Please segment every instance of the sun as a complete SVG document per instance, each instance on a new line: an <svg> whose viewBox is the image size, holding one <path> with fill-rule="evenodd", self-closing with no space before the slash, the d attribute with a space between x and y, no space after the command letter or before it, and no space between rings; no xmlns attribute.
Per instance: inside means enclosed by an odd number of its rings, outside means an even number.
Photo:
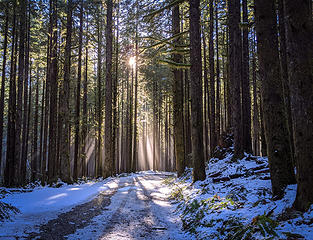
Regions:
<svg viewBox="0 0 313 240"><path fill-rule="evenodd" d="M135 56L133 56L129 58L129 64L132 68L133 67L136 65L136 60Z"/></svg>

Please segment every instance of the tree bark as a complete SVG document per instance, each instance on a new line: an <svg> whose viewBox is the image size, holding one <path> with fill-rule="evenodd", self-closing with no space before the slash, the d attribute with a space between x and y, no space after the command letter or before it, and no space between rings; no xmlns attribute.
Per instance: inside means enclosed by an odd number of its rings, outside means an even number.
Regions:
<svg viewBox="0 0 313 240"><path fill-rule="evenodd" d="M205 169L203 149L203 128L202 105L202 83L201 48L200 23L200 8L199 10L200 0L190 0L190 55L191 67L190 71L191 79L191 127L192 154L194 166L193 171L193 181L204 180L206 176L205 173Z"/></svg>
<svg viewBox="0 0 313 240"><path fill-rule="evenodd" d="M251 134L251 101L250 88L249 65L249 45L248 36L249 32L248 21L248 15L247 0L242 0L242 9L243 11L242 18L244 25L242 32L242 115L243 137L243 151L248 153L252 153Z"/></svg>
<svg viewBox="0 0 313 240"><path fill-rule="evenodd" d="M304 211L308 209L313 201L313 189L312 191L313 178L312 174L313 168L313 152L312 148L313 144L313 139L312 135L313 129L313 70L313 52L312 47L313 39L312 2L309 0L296 1L284 0L286 17L287 56L288 62L288 74L290 87L292 119L293 125L293 134L295 142L295 156L297 171L297 177L298 183L296 199L293 205L299 210Z"/></svg>
<svg viewBox="0 0 313 240"><path fill-rule="evenodd" d="M36 181L38 179L39 175L39 163L38 144L38 132L39 106L39 68L37 64L37 72L36 83L35 102L35 108L33 124L33 133L32 148L31 167L32 165L31 178L32 182Z"/></svg>
<svg viewBox="0 0 313 240"><path fill-rule="evenodd" d="M22 117L23 110L22 112L23 100L23 85L24 81L27 81L27 77L25 74L25 55L26 29L26 12L27 0L20 2L19 9L19 43L18 76L17 87L16 118L15 122L16 126L16 132L15 146L16 144L15 150L16 166L16 170L18 174L17 176L20 186L23 181L24 173L20 171L24 168L21 163L22 151L22 121L23 115Z"/></svg>
<svg viewBox="0 0 313 240"><path fill-rule="evenodd" d="M214 58L214 42L213 38L214 30L214 11L213 0L210 0L209 5L210 18L209 29L209 62L210 84L210 89L209 93L210 97L210 113L209 117L210 125L210 154L212 155L216 146L217 142L216 137L216 128L215 101L215 79Z"/></svg>
<svg viewBox="0 0 313 240"><path fill-rule="evenodd" d="M155 171L157 170L156 165L156 124L157 120L156 115L156 100L157 84L155 80L154 79L153 86L153 171Z"/></svg>
<svg viewBox="0 0 313 240"><path fill-rule="evenodd" d="M102 75L101 77L102 71L102 67L101 69L102 63L102 24L100 18L100 11L98 8L98 21L97 26L98 36L97 63L97 89L98 87L97 96L97 105L96 109L97 117L97 143L95 159L95 176L97 177L101 176L102 173L101 168L101 162L102 157L101 156L102 134L102 120L103 122L102 115L103 112L102 107Z"/></svg>
<svg viewBox="0 0 313 240"><path fill-rule="evenodd" d="M88 97L88 37L86 34L86 38L85 57L85 73L83 85L83 110L82 108L83 114L82 134L82 176L87 176L87 169L86 165L87 157L87 150L86 146L87 142L88 126L88 111L87 107ZM86 18L87 23L87 27L86 32L88 32L88 12Z"/></svg>
<svg viewBox="0 0 313 240"><path fill-rule="evenodd" d="M294 141L293 137L292 120L291 114L290 95L290 91L288 79L287 57L286 41L285 24L285 13L283 4L283 0L279 0L278 3L279 26L279 46L281 75L284 98L285 109L286 113L286 119L287 123L290 142L290 146L292 155L293 163L294 165Z"/></svg>
<svg viewBox="0 0 313 240"><path fill-rule="evenodd" d="M42 150L42 159L40 156L40 158L42 162L42 166L41 173L42 173L41 184L44 185L47 179L46 173L47 167L47 156L48 144L47 142L49 130L49 121L50 103L49 105L50 99L50 85L51 78L50 80L51 70L50 72L52 60L51 62L52 37L52 16L51 18L52 10L52 1L50 1L50 18L49 31L47 51L47 60L46 77L45 88L44 86L45 92L46 93L42 95L45 95L44 102L44 116L42 124L43 131Z"/></svg>
<svg viewBox="0 0 313 240"><path fill-rule="evenodd" d="M69 0L67 4L67 13L66 36L65 52L64 75L64 79L61 85L60 90L60 95L59 118L59 124L60 132L61 136L59 136L60 140L60 176L61 180L68 183L72 183L72 179L70 175L70 113L70 107L69 103L70 97L70 82L71 72L70 74L71 66L71 51L72 19L72 2L73 1ZM74 161L74 172L76 175L75 177L77 178L77 160L76 163ZM75 172L76 167L76 174Z"/></svg>
<svg viewBox="0 0 313 240"><path fill-rule="evenodd" d="M241 72L242 68L241 57L242 52L241 41L241 32L239 28L240 18L240 0L228 0L229 16L229 21L228 19L229 27L229 80L230 96L231 114L231 118L232 126L234 137L234 159L243 157L243 150L242 127L241 100L240 96Z"/></svg>
<svg viewBox="0 0 313 240"><path fill-rule="evenodd" d="M177 170L177 176L180 177L184 173L185 167L185 162L184 155L185 157L184 140L184 135L183 128L184 130L183 121L183 104L182 71L179 69L173 69L174 78L173 85L173 122L175 145L176 164ZM174 36L180 33L180 21L179 4L172 8L172 24L173 36ZM178 54L173 54L173 61L178 63L182 63L182 57ZM174 47L180 44L180 39L178 37L174 42ZM167 128L167 122L166 125Z"/></svg>
<svg viewBox="0 0 313 240"><path fill-rule="evenodd" d="M7 53L8 33L9 11L9 7L8 3L5 7L5 16L4 31L3 36L4 34L3 53L2 72L1 88L0 101L0 175L2 172L2 163L3 137L3 126L4 120L3 116L4 112L4 100L5 92L6 72L6 63Z"/></svg>
<svg viewBox="0 0 313 240"><path fill-rule="evenodd" d="M127 160L129 165L129 167L128 171L131 172L132 170L133 158L133 99L134 81L134 70L132 65L131 68L131 83L129 87L129 92L130 90L129 97L129 116L128 120L129 132L129 141L127 146L128 156Z"/></svg>
<svg viewBox="0 0 313 240"><path fill-rule="evenodd" d="M209 142L210 144L209 136L212 136L209 134L210 124L210 105L209 86L208 78L207 65L207 50L205 36L204 31L202 31L203 52L203 71L204 77L203 75L204 89L204 137L204 152L206 159L209 155Z"/></svg>
<svg viewBox="0 0 313 240"><path fill-rule="evenodd" d="M16 186L18 183L16 168L17 167L15 155L15 130L16 108L16 71L17 49L17 45L16 22L16 1L13 1L13 10L12 44L11 52L10 75L10 79L9 92L8 119L7 140L6 159L6 163L4 175L4 185L8 187Z"/></svg>
<svg viewBox="0 0 313 240"><path fill-rule="evenodd" d="M51 20L52 28L51 51L51 63L49 80L50 88L50 102L49 106L50 110L49 119L49 134L48 157L48 181L50 184L56 181L57 179L55 166L57 162L57 112L58 114L57 107L58 79L57 72L58 72L57 57L58 38L57 25L57 0L50 0L52 9Z"/></svg>
<svg viewBox="0 0 313 240"><path fill-rule="evenodd" d="M115 76L113 84L113 135L112 133L113 141L113 162L115 165L115 173L118 174L120 169L119 158L119 128L119 109L118 94L117 89L118 91L118 79L119 53L119 3L117 3L117 12L116 29L115 50Z"/></svg>
<svg viewBox="0 0 313 240"><path fill-rule="evenodd" d="M105 162L103 176L106 177L112 176L115 172L114 168L115 166L113 161L114 155L112 143L113 138L112 137L112 38L113 40L112 31L112 14L113 4L112 0L107 0L107 14L106 37L106 85L105 92L106 90L105 99Z"/></svg>
<svg viewBox="0 0 313 240"><path fill-rule="evenodd" d="M255 42L255 35L253 35L253 45L252 49L253 53L252 66L252 70L253 90L253 149L254 155L258 156L260 153L260 133L259 135L260 129L259 113L258 98L258 91L256 75L256 61Z"/></svg>
<svg viewBox="0 0 313 240"><path fill-rule="evenodd" d="M256 25L258 53L260 69L260 76L262 80L262 85L261 90L263 105L264 124L265 136L267 144L267 152L269 160L273 195L279 198L283 196L286 185L295 183L295 178L292 164L290 146L288 134L287 124L285 120L285 116L282 87L279 62L277 33L276 22L275 3L270 0L256 0Z"/></svg>
<svg viewBox="0 0 313 240"><path fill-rule="evenodd" d="M30 107L28 104L28 85L31 89L31 86L29 74L29 70L30 66L29 67L30 35L30 14L29 12L27 17L26 24L26 31L25 44L26 42L25 52L24 81L24 89L23 116L23 123L22 142L21 163L21 184L25 184L26 178L26 167L28 148L29 129L28 127L29 119Z"/></svg>
<svg viewBox="0 0 313 240"><path fill-rule="evenodd" d="M28 106L27 119L26 128L27 130L25 138L25 153L26 157L25 161L27 161L28 153L29 143L30 125L30 117L32 113L32 77L31 73L32 71L32 65L30 62L29 69L30 74L29 77L29 85L28 102ZM27 183L26 174L26 164L25 167L25 176L23 184L25 185ZM32 161L32 160L33 159L29 160ZM36 164L37 166L37 163Z"/></svg>
<svg viewBox="0 0 313 240"><path fill-rule="evenodd" d="M184 73L184 90L185 88L184 95L185 102L184 113L184 121L185 145L185 165L190 167L193 164L189 161L190 159L190 155L192 151L191 138L191 131L190 108L190 85L189 70L185 70Z"/></svg>
<svg viewBox="0 0 313 240"><path fill-rule="evenodd" d="M215 20L216 26L215 30L216 34L215 36L216 40L216 134L215 132L216 138L216 144L218 144L220 138L221 126L221 110L220 91L220 72L219 53L219 44L218 21L218 0L216 0L215 3Z"/></svg>
<svg viewBox="0 0 313 240"><path fill-rule="evenodd" d="M260 128L261 140L261 150L262 156L267 156L267 144L265 136L264 123L263 106L261 96L260 97L260 109L259 109L260 114L261 130Z"/></svg>
<svg viewBox="0 0 313 240"><path fill-rule="evenodd" d="M135 172L137 168L138 164L138 157L137 148L138 142L137 119L138 99L138 13L139 9L138 0L136 0L136 25L135 44L135 83L134 88L135 86L134 92L135 96L134 103L134 134L133 153L133 172Z"/></svg>
<svg viewBox="0 0 313 240"><path fill-rule="evenodd" d="M76 104L75 115L76 113L75 120L75 133L74 154L74 164L73 177L74 181L76 181L78 177L78 167L80 156L80 151L79 153L80 147L80 110L81 90L82 66L82 48L83 28L83 0L80 0L80 10L79 17L80 21L79 34L79 39L78 60L78 69L76 93Z"/></svg>
<svg viewBox="0 0 313 240"><path fill-rule="evenodd" d="M41 108L40 122L39 145L38 160L39 164L39 166L38 172L42 178L43 175L43 164L42 159L43 141L43 137L44 119L44 113L45 109L44 105L45 99L45 81L43 81L42 88Z"/></svg>

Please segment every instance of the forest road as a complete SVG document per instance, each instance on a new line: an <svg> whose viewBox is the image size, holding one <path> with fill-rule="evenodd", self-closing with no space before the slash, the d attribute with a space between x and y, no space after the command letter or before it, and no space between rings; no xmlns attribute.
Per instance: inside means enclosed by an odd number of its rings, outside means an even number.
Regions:
<svg viewBox="0 0 313 240"><path fill-rule="evenodd" d="M178 217L172 212L175 210L168 199L169 187L162 183L165 178L169 176L168 174L149 173L144 175L140 174L120 178L116 187L100 193L95 198L88 202L73 207L70 211L62 213L56 218L40 226L38 232L29 233L26 239L43 239L48 240L75 239L94 239L109 240L140 239L151 240L173 240L186 239L185 235L181 229L182 225Z"/></svg>

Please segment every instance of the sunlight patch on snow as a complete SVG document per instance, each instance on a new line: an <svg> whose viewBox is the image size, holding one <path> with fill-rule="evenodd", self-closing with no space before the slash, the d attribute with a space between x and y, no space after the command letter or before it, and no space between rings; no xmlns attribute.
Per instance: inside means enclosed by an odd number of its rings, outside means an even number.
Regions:
<svg viewBox="0 0 313 240"><path fill-rule="evenodd" d="M64 193L60 193L62 194L59 194L52 196L46 199L48 200L52 200L64 197L68 195L69 194Z"/></svg>
<svg viewBox="0 0 313 240"><path fill-rule="evenodd" d="M69 191L74 191L81 190L81 188L79 188L75 187L77 188L71 188L67 190Z"/></svg>
<svg viewBox="0 0 313 240"><path fill-rule="evenodd" d="M100 186L98 189L98 191L102 191L110 189L108 188L110 187L103 185L105 186Z"/></svg>
<svg viewBox="0 0 313 240"><path fill-rule="evenodd" d="M91 186L97 183L93 181L90 181L85 184Z"/></svg>
<svg viewBox="0 0 313 240"><path fill-rule="evenodd" d="M166 201L162 201L154 199L153 198L153 202L159 206L162 207L169 207L172 205L170 203Z"/></svg>
<svg viewBox="0 0 313 240"><path fill-rule="evenodd" d="M113 188L117 188L118 186L118 181L111 181L113 182L109 182L107 185L108 187L112 189Z"/></svg>

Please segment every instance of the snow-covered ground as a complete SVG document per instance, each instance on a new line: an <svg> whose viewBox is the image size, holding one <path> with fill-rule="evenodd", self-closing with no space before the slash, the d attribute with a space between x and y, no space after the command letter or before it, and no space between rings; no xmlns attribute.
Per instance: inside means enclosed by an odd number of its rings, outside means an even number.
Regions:
<svg viewBox="0 0 313 240"><path fill-rule="evenodd" d="M86 227L77 231L73 234L69 235L67 239L86 239L119 240L130 239L173 240L194 239L188 234L183 232L180 220L178 216L174 214L174 209L172 205L168 200L168 194L172 190L162 183L164 176L163 174L141 174L135 175L131 178L125 178L123 184L114 195L111 199L111 203L103 213L93 219L91 223Z"/></svg>
<svg viewBox="0 0 313 240"><path fill-rule="evenodd" d="M0 239L5 238L19 236L26 236L28 232L38 231L38 227L42 224L47 222L51 219L56 218L58 214L67 211L74 206L89 200L96 196L100 192L116 186L117 179L107 179L98 182L92 181L88 181L87 183L70 185L65 184L59 188L51 187L37 187L33 189L28 189L21 191L18 191L22 189L4 189L8 192L1 201L10 204L20 210L20 213L12 216L11 219L0 223Z"/></svg>
<svg viewBox="0 0 313 240"><path fill-rule="evenodd" d="M171 189L161 182L170 174L149 172L143 172L122 177L111 178L100 181L90 181L86 183L70 185L65 184L59 188L51 187L38 187L21 192L17 191L21 189L1 189L7 191L1 201L18 208L20 212L4 222L0 222L0 239L106 239L187 239L193 239L188 234L183 232L180 219L174 212L175 208L168 200Z"/></svg>
<svg viewBox="0 0 313 240"><path fill-rule="evenodd" d="M221 160L217 159L211 159L206 170L207 178L203 181L199 181L192 185L192 176L190 168L183 178L168 180L168 184L173 187L172 194L172 198L176 200L177 206L177 212L181 216L185 230L192 233L199 239L290 239L302 239L313 240L313 205L309 211L304 214L294 211L291 207L296 195L296 185L291 185L287 187L285 196L282 200L273 201L271 193L271 185L269 177L267 159L260 157L254 157L246 155L245 158L236 162L232 161L230 153L226 158Z"/></svg>
<svg viewBox="0 0 313 240"><path fill-rule="evenodd" d="M111 239L120 240L129 239L174 240L187 239L234 240L245 239L249 240L258 239L286 239L291 240L302 239L313 240L313 206L305 213L296 212L291 207L296 195L296 185L287 186L285 197L280 200L272 200L267 158L249 156L237 161L233 161L229 153L224 160L211 159L206 169L207 179L192 184L192 169L188 169L183 177L177 179L175 175L170 173L142 172L134 174L120 176L99 181L90 181L83 183L71 185L62 184L57 187L37 187L33 189L10 189L0 188L0 202L5 202L19 209L20 213L12 215L11 219L0 223L0 239L99 239Z"/></svg>

